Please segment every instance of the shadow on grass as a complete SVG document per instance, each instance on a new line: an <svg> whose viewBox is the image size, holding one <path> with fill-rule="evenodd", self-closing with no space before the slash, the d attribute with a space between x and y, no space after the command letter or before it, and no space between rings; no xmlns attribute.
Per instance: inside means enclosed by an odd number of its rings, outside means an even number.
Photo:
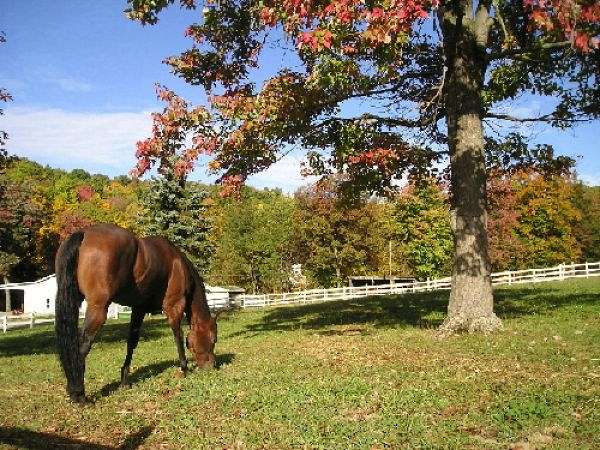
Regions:
<svg viewBox="0 0 600 450"><path fill-rule="evenodd" d="M129 381L132 386L146 379L156 376L172 367L178 367L176 360L165 360L160 362L155 363L141 367L129 374ZM115 392L120 388L120 381L115 381L107 384L90 397L93 403L100 398L109 396ZM222 354L216 355L216 369L218 370L224 366L232 363L235 358L235 355L231 353Z"/></svg>
<svg viewBox="0 0 600 450"><path fill-rule="evenodd" d="M229 365L233 362L235 358L235 354L230 353L226 353L224 354L220 354L216 355L216 369L218 370L225 366Z"/></svg>
<svg viewBox="0 0 600 450"><path fill-rule="evenodd" d="M0 427L0 444L6 444L14 446L21 449L75 449L98 450L135 449L142 445L152 431L153 427L144 427L128 436L121 446L116 447L90 443L80 440L59 436L55 434L39 432L17 427Z"/></svg>
<svg viewBox="0 0 600 450"><path fill-rule="evenodd" d="M0 357L6 357L35 354L49 354L56 353L54 327L50 325L24 332L20 331L12 331L8 333L0 339ZM123 342L126 346L129 330L129 322L106 323L102 328L98 337L95 342L102 342L106 343ZM165 320L156 318L146 319L142 328L141 337L141 341L150 341L160 339L165 333L170 331Z"/></svg>
<svg viewBox="0 0 600 450"><path fill-rule="evenodd" d="M168 369L175 366L174 360L167 360L140 367L129 375L129 382L133 385L151 377L158 375ZM103 387L95 394L91 396L92 403L99 398L108 396L112 394L120 388L120 380L118 380L107 384Z"/></svg>
<svg viewBox="0 0 600 450"><path fill-rule="evenodd" d="M558 289L548 286L532 285L515 288L504 287L494 291L495 309L496 313L503 319L515 318L533 315L538 315L549 314L558 309L564 308L577 305L582 306L595 304L600 306L600 283L598 287L594 289L587 287L583 290L568 291L568 285L563 285L563 287Z"/></svg>
<svg viewBox="0 0 600 450"><path fill-rule="evenodd" d="M268 309L258 322L247 325L245 329L233 335L242 335L267 331L286 331L298 329L306 329L315 330L323 335L342 334L363 334L367 332L359 326L368 324L375 327L403 327L434 328L440 325L445 317L449 298L449 291L438 291L434 292L378 297L370 297L340 301ZM600 304L600 287L596 290L588 289L571 292L565 289L555 289L545 286L531 286L533 287L504 288L495 290L495 311L502 318L511 318L539 314L547 314L557 309L573 305ZM335 325L356 326L345 330L326 329Z"/></svg>
<svg viewBox="0 0 600 450"><path fill-rule="evenodd" d="M446 311L448 296L448 292L433 292L400 296L368 297L355 299L295 306L289 306L270 309L261 317L259 321L248 325L245 329L235 334L240 335L254 332L271 331L286 331L300 329L320 330L322 334L328 335L335 334L349 334L366 333L357 326L368 324L377 327L415 326L423 328L431 328L440 324ZM343 325L356 326L353 330L328 330L327 327Z"/></svg>

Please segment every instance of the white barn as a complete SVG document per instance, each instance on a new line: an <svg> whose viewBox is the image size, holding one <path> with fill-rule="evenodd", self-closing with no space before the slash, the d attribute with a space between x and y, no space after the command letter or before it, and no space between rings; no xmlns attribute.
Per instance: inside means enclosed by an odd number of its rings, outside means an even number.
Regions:
<svg viewBox="0 0 600 450"><path fill-rule="evenodd" d="M34 282L12 283L0 285L0 291L15 291L19 290L23 292L23 314L50 315L54 314L57 289L56 275L50 275ZM230 303L230 298L229 291L225 288L214 286L205 285L208 303L210 308L219 308L228 307ZM109 310L109 317L114 317L114 312L112 315ZM85 310L85 301L81 309ZM0 296L5 293L0 292Z"/></svg>

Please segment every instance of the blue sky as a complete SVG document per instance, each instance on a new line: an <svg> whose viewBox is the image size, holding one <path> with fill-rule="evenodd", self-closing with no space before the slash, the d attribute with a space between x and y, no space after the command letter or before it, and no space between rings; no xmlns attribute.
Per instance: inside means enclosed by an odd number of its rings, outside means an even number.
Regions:
<svg viewBox="0 0 600 450"><path fill-rule="evenodd" d="M165 84L193 103L203 103L204 96L201 88L190 87L169 73L168 67L160 62L166 57L187 48L190 42L183 35L186 25L199 19L200 11L185 11L173 6L162 14L158 26L144 27L126 19L122 11L126 6L125 0L107 0L94 2L43 0L0 0L0 29L6 33L7 43L0 47L3 63L0 69L0 85L10 91L15 100L5 107L0 128L10 132L8 150L14 154L25 156L44 164L69 169L80 167L92 172L113 175L125 173L133 166L135 142L149 134L150 128L149 112L161 108L154 96L154 83ZM553 144L559 153L574 156L582 155L577 167L580 177L589 182L600 185L600 125L596 122L565 131L530 128L527 133L537 135L540 142ZM280 187L289 191L306 182L299 175L300 154L292 154L266 172L252 178L249 183L258 186ZM290 62L288 54L279 51L270 53L260 77ZM527 99L517 107L529 111L543 109L543 105ZM201 164L196 171L195 178L209 181Z"/></svg>

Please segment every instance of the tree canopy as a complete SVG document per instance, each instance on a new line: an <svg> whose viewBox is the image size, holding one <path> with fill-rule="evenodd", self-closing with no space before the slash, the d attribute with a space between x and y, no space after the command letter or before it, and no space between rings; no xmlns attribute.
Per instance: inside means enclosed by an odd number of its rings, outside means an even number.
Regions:
<svg viewBox="0 0 600 450"><path fill-rule="evenodd" d="M202 86L209 95L208 107L191 107L167 88L159 87L159 97L168 102L164 112L155 116L152 136L138 144L138 174L143 174L154 164L175 156L182 173L191 170L198 155L212 155L210 168L219 174L226 193L238 190L248 175L267 168L296 144L307 150L308 170L315 174L346 173L348 184L357 190L386 191L402 176L432 175L440 159L449 156L451 217L454 245L452 289L444 333L458 330L489 331L502 327L493 309L487 234L485 143L488 124L502 131L503 122L537 122L562 127L598 117L600 88L597 82L599 69L600 4L592 0L402 0L382 1L342 0L223 0L217 3L206 2L202 22L191 24L186 30L193 47L166 60L173 72L192 85ZM264 53L271 43L291 43L296 58L257 87L251 80L252 71L263 64ZM128 16L144 24L157 23L160 11L176 0L129 0ZM506 113L506 106L525 93L546 97L547 110L528 117ZM196 8L195 0L179 0L182 7Z"/></svg>

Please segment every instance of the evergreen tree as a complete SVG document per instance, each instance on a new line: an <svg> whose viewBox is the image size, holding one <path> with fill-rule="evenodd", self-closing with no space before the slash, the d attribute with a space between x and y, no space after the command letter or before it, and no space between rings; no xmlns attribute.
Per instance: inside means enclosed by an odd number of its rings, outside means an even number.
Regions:
<svg viewBox="0 0 600 450"><path fill-rule="evenodd" d="M206 216L206 209L205 200L208 194L198 187L177 178L170 172L166 172L162 177L153 179L146 192L142 194L141 201L143 209L140 219L140 226L144 235L159 235L168 239L189 257L191 261L201 273L207 270L214 248L207 238L212 226Z"/></svg>

